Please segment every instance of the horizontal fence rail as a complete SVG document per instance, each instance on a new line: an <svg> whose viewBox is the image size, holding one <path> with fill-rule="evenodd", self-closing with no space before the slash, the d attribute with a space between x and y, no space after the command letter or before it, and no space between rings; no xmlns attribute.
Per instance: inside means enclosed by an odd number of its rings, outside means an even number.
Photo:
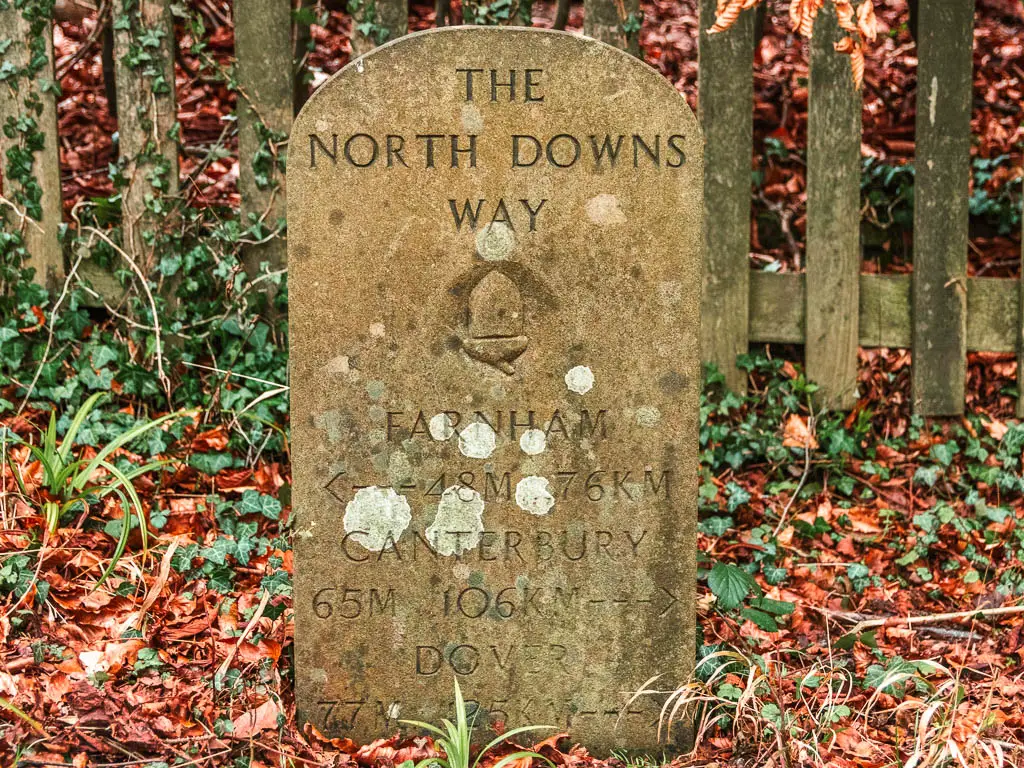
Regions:
<svg viewBox="0 0 1024 768"><path fill-rule="evenodd" d="M860 242L861 96L852 85L851 60L833 49L841 34L832 5L825 5L811 41L808 118L806 274L778 274L750 269L755 13L745 11L728 32L710 35L718 0L700 0L699 109L705 136L705 279L702 342L705 360L718 366L732 390L743 391L747 382L735 359L755 343L805 344L808 377L819 383L822 407L850 408L856 400L858 347L899 347L913 350L912 400L917 414L956 415L964 411L967 351L1018 353L1018 382L1024 381L1024 269L1020 280L967 277L970 132L974 0L923 3L917 29L919 69L913 275L862 275ZM178 156L170 0L116 1L113 39L120 142L130 183L122 197L124 257L149 270L151 255L139 234L148 218L161 214L147 207L153 185L177 186ZM0 134L0 150L22 147L20 167L4 160L6 218L23 231L37 280L56 289L68 263L57 238L61 215L55 88L50 20L31 19L11 4L0 11L0 38L16 41L5 54L19 73L0 85L0 126L25 116L27 100L42 106L32 112L34 141ZM244 227L256 220L272 232L284 214L283 178L268 184L304 89L294 69L307 39L303 27L292 28L293 5L289 0L236 0L234 7L238 82L239 186ZM361 0L354 7L353 49L358 53L408 32L406 0ZM594 36L633 52L638 51L638 0L584 0L586 30ZM249 275L286 268L285 249L281 239L267 238L244 253ZM100 293L115 290L111 277L85 265L80 270ZM440 24L450 20L450 2L437 0ZM37 191L25 192L25 157ZM141 46L148 54L146 67L132 62ZM474 3L464 3L464 13L476 13ZM1024 399L1018 398L1018 415L1024 416Z"/></svg>

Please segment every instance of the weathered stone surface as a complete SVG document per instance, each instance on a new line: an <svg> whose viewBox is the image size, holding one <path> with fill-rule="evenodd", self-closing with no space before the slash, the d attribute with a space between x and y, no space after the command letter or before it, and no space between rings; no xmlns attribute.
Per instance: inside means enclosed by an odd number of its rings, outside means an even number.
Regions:
<svg viewBox="0 0 1024 768"><path fill-rule="evenodd" d="M450 28L410 36L376 50L343 70L315 94L295 122L289 155L289 226L292 417L296 543L296 663L299 714L325 732L369 739L396 728L396 717L433 720L450 715L453 675L492 723L557 725L597 750L654 745L657 703L645 699L618 717L631 692L657 673L666 685L684 681L693 663L699 342L702 146L696 119L671 86L645 64L606 45L561 33L512 29Z"/></svg>

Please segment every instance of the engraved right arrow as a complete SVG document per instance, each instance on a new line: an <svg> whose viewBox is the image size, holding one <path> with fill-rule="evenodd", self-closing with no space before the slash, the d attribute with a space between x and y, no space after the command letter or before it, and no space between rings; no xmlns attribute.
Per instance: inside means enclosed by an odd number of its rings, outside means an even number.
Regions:
<svg viewBox="0 0 1024 768"><path fill-rule="evenodd" d="M665 605L663 609L658 615L663 617L678 601L678 597L665 587L659 585L659 589L665 593L670 598L670 602Z"/></svg>

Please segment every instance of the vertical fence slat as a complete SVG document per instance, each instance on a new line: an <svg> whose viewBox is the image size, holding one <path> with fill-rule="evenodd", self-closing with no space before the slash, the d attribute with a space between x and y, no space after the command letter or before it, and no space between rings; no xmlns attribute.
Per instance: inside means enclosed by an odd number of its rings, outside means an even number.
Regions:
<svg viewBox="0 0 1024 768"><path fill-rule="evenodd" d="M54 83L52 24L49 20L32 23L13 4L0 12L0 40L11 40L10 46L3 55L3 60L23 73L0 82L0 160L4 182L4 196L17 207L17 213L8 210L5 215L11 220L6 226L20 226L29 256L28 266L35 268L34 281L53 290L64 275L63 257L58 232L62 217L61 188L55 92L46 87ZM28 148L28 142L35 143L41 139L42 147L31 152L31 171L37 190L31 182L27 187L11 176L20 175L8 159L8 151L14 147ZM25 130L16 129L14 138L7 138L3 129L11 120L23 127L22 116L31 118L35 125ZM42 47L46 60L36 72L27 72L30 63ZM26 100L39 105L38 109L27 105ZM18 200L22 193L30 204ZM27 214L24 220L18 214Z"/></svg>
<svg viewBox="0 0 1024 768"><path fill-rule="evenodd" d="M1016 411L1018 418L1024 419L1024 232L1022 232L1021 259L1019 282L1019 311L1017 320L1018 342L1018 357L1017 380L1018 397ZM1024 216L1021 223L1024 224ZM1024 206L1024 199L1021 204Z"/></svg>
<svg viewBox="0 0 1024 768"><path fill-rule="evenodd" d="M816 19L811 47L808 129L807 243L806 248L806 362L808 377L819 385L819 402L828 408L850 409L855 405L859 327L860 217L860 187L861 95L854 86L850 57L836 52L833 44L841 38L834 6L826 3Z"/></svg>
<svg viewBox="0 0 1024 768"><path fill-rule="evenodd" d="M353 58L369 51L378 45L404 35L408 33L408 0L350 0L349 7L353 15L353 25L351 42Z"/></svg>
<svg viewBox="0 0 1024 768"><path fill-rule="evenodd" d="M243 223L247 226L252 213L273 231L285 214L285 191L283 175L276 166L276 156L266 154L273 149L271 134L287 137L292 123L293 94L291 16L291 0L234 0L235 46L239 87L238 107L239 135L239 185ZM257 275L263 262L272 271L282 269L286 262L286 248L283 238L274 238L268 242L247 247L244 256L247 272L252 276Z"/></svg>
<svg viewBox="0 0 1024 768"><path fill-rule="evenodd" d="M134 258L141 257L139 267L148 273L153 267L151 249L144 244L143 233L153 229L160 216L147 211L146 201L177 191L179 183L178 141L170 135L177 122L173 49L174 33L169 0L117 0L114 17L114 43L118 122L119 152L128 185L122 197L122 227L125 250Z"/></svg>
<svg viewBox="0 0 1024 768"><path fill-rule="evenodd" d="M584 34L588 36L639 56L639 31L634 25L641 20L639 0L584 0Z"/></svg>
<svg viewBox="0 0 1024 768"><path fill-rule="evenodd" d="M923 415L955 415L963 413L966 375L966 310L970 159L970 134L974 0L946 0L919 4L918 64L913 271L913 400L915 411Z"/></svg>
<svg viewBox="0 0 1024 768"><path fill-rule="evenodd" d="M743 12L729 32L713 35L707 33L715 18L717 0L700 0L699 72L699 108L705 139L705 262L702 331L702 356L706 362L714 363L725 376L728 388L740 393L746 390L746 374L736 367L736 357L748 350L750 270L749 265L753 127L753 86L754 12Z"/></svg>

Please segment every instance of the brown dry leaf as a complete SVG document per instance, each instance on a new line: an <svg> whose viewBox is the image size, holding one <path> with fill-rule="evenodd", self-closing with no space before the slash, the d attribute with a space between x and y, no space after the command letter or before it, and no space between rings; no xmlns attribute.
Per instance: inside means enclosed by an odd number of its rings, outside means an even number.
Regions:
<svg viewBox="0 0 1024 768"><path fill-rule="evenodd" d="M783 446L791 448L798 448L810 450L818 449L818 441L808 425L806 418L797 414L791 414L784 425L783 440Z"/></svg>
<svg viewBox="0 0 1024 768"><path fill-rule="evenodd" d="M215 451L222 451L227 448L229 439L226 428L221 425L215 428L202 433L195 437L192 442L192 450L196 452L203 453Z"/></svg>
<svg viewBox="0 0 1024 768"><path fill-rule="evenodd" d="M233 728L231 736L236 739L249 739L265 729L277 729L278 716L282 711L277 701L271 698L254 709L248 711L233 720Z"/></svg>
<svg viewBox="0 0 1024 768"><path fill-rule="evenodd" d="M846 516L850 519L852 530L858 533L866 533L870 534L879 533L883 530L882 526L878 524L878 514L876 510L866 507L853 507L845 511Z"/></svg>

